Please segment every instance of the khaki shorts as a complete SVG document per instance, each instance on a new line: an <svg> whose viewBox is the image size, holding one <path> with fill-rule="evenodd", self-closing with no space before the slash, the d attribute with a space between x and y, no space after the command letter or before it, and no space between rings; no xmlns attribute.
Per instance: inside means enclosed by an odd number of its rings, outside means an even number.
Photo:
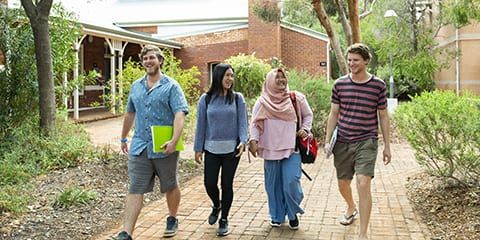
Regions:
<svg viewBox="0 0 480 240"><path fill-rule="evenodd" d="M147 159L146 149L138 156L128 155L128 174L130 182L129 193L134 194L143 194L153 191L155 176L158 176L160 183L160 190L163 194L178 186L178 180L177 173L179 152L177 151L164 158Z"/></svg>
<svg viewBox="0 0 480 240"><path fill-rule="evenodd" d="M352 180L355 173L361 175L374 177L375 163L377 158L378 148L378 143L377 139L369 139L365 140L351 143L347 143L337 142L333 150L334 158L334 163L336 170L337 175L337 179L347 179Z"/></svg>

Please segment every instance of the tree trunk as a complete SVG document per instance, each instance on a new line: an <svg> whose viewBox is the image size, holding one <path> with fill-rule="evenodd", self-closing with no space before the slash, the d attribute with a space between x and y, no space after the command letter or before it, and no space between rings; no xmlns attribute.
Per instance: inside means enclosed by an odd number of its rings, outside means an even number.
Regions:
<svg viewBox="0 0 480 240"><path fill-rule="evenodd" d="M343 6L340 2L340 0L334 0L334 3L340 18L342 26L348 46L350 46L353 42L352 33L352 29L346 16L345 10Z"/></svg>
<svg viewBox="0 0 480 240"><path fill-rule="evenodd" d="M418 23L416 15L417 14L416 7L416 0L408 1L410 13L410 19L412 30L412 41L411 39L412 48L416 54L417 52L418 54L418 34L419 36L418 29Z"/></svg>
<svg viewBox="0 0 480 240"><path fill-rule="evenodd" d="M353 43L357 43L361 42L360 29L359 21L358 6L358 0L348 0L348 8L350 24L352 31L352 39Z"/></svg>
<svg viewBox="0 0 480 240"><path fill-rule="evenodd" d="M315 10L317 17L324 28L330 40L331 45L336 55L337 62L340 68L342 75L346 75L348 73L347 64L337 36L335 31L334 30L321 1L322 0L312 0L312 4Z"/></svg>
<svg viewBox="0 0 480 240"><path fill-rule="evenodd" d="M49 34L49 24L48 19L53 0L45 0L35 1L36 5L30 0L21 0L21 3L30 21L33 32L34 38L35 52L39 90L40 128L43 134L49 135L55 126L55 111L56 111L52 61Z"/></svg>

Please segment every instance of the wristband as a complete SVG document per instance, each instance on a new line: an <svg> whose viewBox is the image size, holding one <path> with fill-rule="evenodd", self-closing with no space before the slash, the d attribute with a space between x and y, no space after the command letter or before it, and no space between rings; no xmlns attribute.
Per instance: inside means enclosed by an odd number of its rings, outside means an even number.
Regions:
<svg viewBox="0 0 480 240"><path fill-rule="evenodd" d="M128 142L128 138L121 138L120 141L122 143L127 143Z"/></svg>

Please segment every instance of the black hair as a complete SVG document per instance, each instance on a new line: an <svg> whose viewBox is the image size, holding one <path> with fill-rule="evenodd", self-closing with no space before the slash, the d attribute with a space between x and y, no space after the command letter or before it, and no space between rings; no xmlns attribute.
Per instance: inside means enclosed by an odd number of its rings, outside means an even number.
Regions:
<svg viewBox="0 0 480 240"><path fill-rule="evenodd" d="M213 74L212 81L209 89L206 94L212 97L223 94L223 88L222 81L227 70L231 68L234 73L234 71L233 67L229 64L223 63L219 63L221 64L216 65L214 69ZM234 100L233 84L232 82L232 86L227 90L226 101L226 103L232 104Z"/></svg>

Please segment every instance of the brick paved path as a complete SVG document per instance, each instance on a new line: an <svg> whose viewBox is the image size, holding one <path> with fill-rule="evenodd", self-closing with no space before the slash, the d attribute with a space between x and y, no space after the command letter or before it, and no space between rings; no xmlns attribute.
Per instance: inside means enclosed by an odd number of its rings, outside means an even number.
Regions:
<svg viewBox="0 0 480 240"><path fill-rule="evenodd" d="M344 210L345 206L337 188L332 159L326 160L321 154L313 166L305 166L305 170L312 176L313 182L302 177L305 198L302 204L305 209L305 214L300 217L300 227L299 231L293 231L288 228L288 222L279 228L270 228L268 211L263 181L263 159L252 159L252 164L243 158L236 175L234 186L235 194L230 219L231 234L224 239L355 239L358 232L359 224L358 219L351 225L346 227L338 224L337 218ZM414 160L413 152L409 146L404 144L392 144L392 151L393 159L391 164L385 167L381 161L377 161L376 175L372 183L373 207L369 232L371 239L412 239L416 240L429 239L429 232L412 210L406 195L405 185L407 177L420 171L419 167ZM210 202L204 189L202 176L198 176L181 186L182 198L179 213L179 233L172 239L215 239L217 225L209 226L206 220L210 211ZM133 237L138 240L159 239L162 235L168 211L163 198L143 208ZM121 225L99 235L96 239L107 239L120 231ZM355 188L353 198L358 199ZM191 156L191 152L181 153ZM118 134L121 130L116 130L114 134ZM118 126L118 122L113 123Z"/></svg>

